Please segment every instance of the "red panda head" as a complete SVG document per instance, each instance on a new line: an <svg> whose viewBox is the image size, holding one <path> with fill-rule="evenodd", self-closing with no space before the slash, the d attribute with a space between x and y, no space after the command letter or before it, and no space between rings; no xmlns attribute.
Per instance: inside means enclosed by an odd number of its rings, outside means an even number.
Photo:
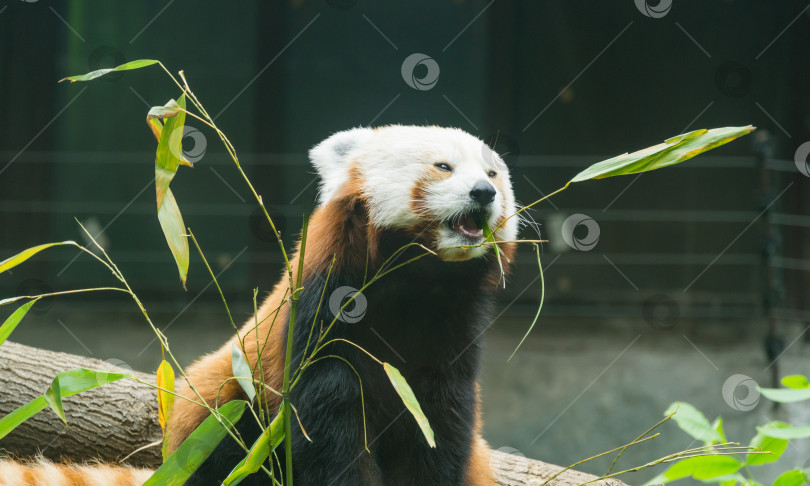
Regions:
<svg viewBox="0 0 810 486"><path fill-rule="evenodd" d="M465 260L481 256L490 250L488 246L459 248L483 242L483 221L494 229L515 212L515 204L508 169L503 160L479 139L459 129L430 126L409 126L392 125L378 128L358 128L336 133L310 150L310 157L321 178L319 204L324 206L350 192L366 201L369 221L375 230L400 229L411 233L414 240L424 244L446 261ZM509 219L495 232L496 239L510 241L517 237L518 217Z"/></svg>

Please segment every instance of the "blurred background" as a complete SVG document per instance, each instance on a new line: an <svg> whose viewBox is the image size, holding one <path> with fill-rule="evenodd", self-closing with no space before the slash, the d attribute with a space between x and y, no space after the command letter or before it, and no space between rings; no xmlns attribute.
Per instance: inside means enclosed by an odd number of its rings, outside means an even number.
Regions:
<svg viewBox="0 0 810 486"><path fill-rule="evenodd" d="M799 425L810 424L808 407L773 407L753 386L775 386L783 374L810 373L810 213L810 61L810 6L798 1L749 0L569 2L494 0L375 2L356 0L245 2L227 11L213 1L111 2L25 0L0 3L0 259L42 242L83 239L76 218L98 237L139 294L183 364L218 347L232 332L215 288L193 249L187 290L183 290L156 217L153 187L155 142L144 121L148 109L180 94L158 66L111 75L88 84L56 84L61 78L138 59L159 59L173 72L183 69L194 91L228 136L289 244L316 200L315 176L305 157L307 149L337 130L394 123L457 126L491 143L508 161L517 200L526 204L556 189L587 165L694 129L754 124L755 133L667 171L581 183L537 207L532 213L544 238L545 304L538 325L513 361L505 362L536 313L540 292L536 261L528 246L520 254L488 337L482 380L486 437L493 448L565 465L628 442L659 420L671 401L689 401L711 418L723 415L728 439L747 444L756 425L778 418ZM236 314L246 319L252 311L252 289L269 290L279 277L281 259L272 233L214 133L190 119L183 149L196 167L182 168L171 185L187 224L196 234ZM14 333L12 341L94 357L143 371L155 370L161 349L135 306L124 297L97 293L42 301ZM65 248L45 252L0 277L0 298L114 283L108 272L89 257ZM659 438L625 454L623 464L631 467L690 446L691 438L669 423ZM810 444L796 440L779 463L779 470L810 464ZM609 463L592 461L579 468L601 474ZM640 485L661 469L623 478Z"/></svg>

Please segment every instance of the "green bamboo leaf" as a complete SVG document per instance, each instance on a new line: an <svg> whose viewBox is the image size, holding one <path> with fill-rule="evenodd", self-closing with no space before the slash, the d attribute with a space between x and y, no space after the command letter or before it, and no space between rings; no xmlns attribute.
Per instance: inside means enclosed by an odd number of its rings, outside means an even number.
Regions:
<svg viewBox="0 0 810 486"><path fill-rule="evenodd" d="M712 428L717 432L717 439L713 442L722 443L727 442L723 427L723 418L718 416L712 424Z"/></svg>
<svg viewBox="0 0 810 486"><path fill-rule="evenodd" d="M789 375L782 378L781 382L785 387L795 389L803 389L810 388L810 382L808 382L807 376L795 374L797 375Z"/></svg>
<svg viewBox="0 0 810 486"><path fill-rule="evenodd" d="M174 115L169 115L164 124L156 151L155 168L155 175L157 206L159 210L163 203L171 181L174 177L178 168L182 154L182 142L185 117L185 113L177 110L185 108L185 95L181 95L178 101L171 100L166 106L168 110L174 110ZM154 107L150 112L155 109L164 107Z"/></svg>
<svg viewBox="0 0 810 486"><path fill-rule="evenodd" d="M759 433L753 438L750 444L754 451L769 451L773 454L748 454L745 461L746 465L759 465L774 462L778 460L786 449L788 444L788 440L779 438L775 438L767 435L758 430Z"/></svg>
<svg viewBox="0 0 810 486"><path fill-rule="evenodd" d="M525 340L529 335L533 329L539 318L544 302L545 290L543 270L540 255L539 245L535 245L541 285L541 291L540 300L536 314L528 329L508 359L507 362L511 360Z"/></svg>
<svg viewBox="0 0 810 486"><path fill-rule="evenodd" d="M415 418L430 447L435 448L436 446L433 431L426 416L424 414L411 388L405 379L397 369L388 363L383 363L383 367L389 378L395 390L398 394L407 408Z"/></svg>
<svg viewBox="0 0 810 486"><path fill-rule="evenodd" d="M810 426L795 427L782 421L772 421L762 426L758 426L757 429L758 433L778 439L800 439L810 437Z"/></svg>
<svg viewBox="0 0 810 486"><path fill-rule="evenodd" d="M798 401L810 400L810 388L781 388L777 389L769 388L758 388L762 396L764 396L769 399L776 402L787 403L800 402Z"/></svg>
<svg viewBox="0 0 810 486"><path fill-rule="evenodd" d="M79 246L75 241L62 241L64 242L59 242L44 244L29 248L1 262L0 263L0 274L22 263L41 251L54 246L66 245Z"/></svg>
<svg viewBox="0 0 810 486"><path fill-rule="evenodd" d="M256 390L252 379L253 374L249 365L246 360L244 355L235 341L232 346L232 372L234 377L236 377L238 382L247 395L251 404L256 397Z"/></svg>
<svg viewBox="0 0 810 486"><path fill-rule="evenodd" d="M274 419L269 426L260 436L252 446L248 454L231 472L223 481L223 486L234 486L240 483L243 479L251 474L256 473L264 462L283 440L285 436L284 429L284 424L285 412L280 412Z"/></svg>
<svg viewBox="0 0 810 486"><path fill-rule="evenodd" d="M62 420L67 427L67 422L63 408L61 397L61 392L58 378L57 380L56 378L43 396L46 402L49 406Z"/></svg>
<svg viewBox="0 0 810 486"><path fill-rule="evenodd" d="M660 144L637 151L633 153L620 155L593 165L576 175L570 182L575 182L646 172L682 162L711 149L715 148L753 131L756 127L750 126L742 127L727 127L708 130L702 129L673 137Z"/></svg>
<svg viewBox="0 0 810 486"><path fill-rule="evenodd" d="M72 76L61 79L59 82L68 81L72 82L83 81L89 81L95 79L111 72L130 70L138 69L159 63L159 60L136 60L118 66L114 68L107 68L94 71L81 75Z"/></svg>
<svg viewBox="0 0 810 486"><path fill-rule="evenodd" d="M806 482L810 482L810 478L808 478L802 470L796 469L794 470L790 470L783 473L772 483L772 486L800 486Z"/></svg>
<svg viewBox="0 0 810 486"><path fill-rule="evenodd" d="M158 218L165 237L177 265L181 280L184 287L186 282L189 262L189 250L188 243L185 232L185 228L181 213L171 190L168 189L163 204L158 211Z"/></svg>
<svg viewBox="0 0 810 486"><path fill-rule="evenodd" d="M718 431L711 425L706 417L691 404L683 402L674 402L670 406L663 414L667 416L675 412L672 418L681 429L695 439L708 443L721 442L722 438Z"/></svg>
<svg viewBox="0 0 810 486"><path fill-rule="evenodd" d="M672 465L664 474L668 481L685 478L691 476L699 480L707 480L735 473L744 465L731 456L725 455L709 455L705 456L694 457L682 460Z"/></svg>
<svg viewBox="0 0 810 486"><path fill-rule="evenodd" d="M83 368L77 368L57 374L48 390L44 395L37 398L0 419L0 439L26 420L42 410L50 404L58 404L54 410L64 421L64 413L61 408L61 398L71 396L125 378L130 378L134 375L117 372L94 370Z"/></svg>
<svg viewBox="0 0 810 486"><path fill-rule="evenodd" d="M246 408L247 402L240 400L235 400L227 403L219 408L217 412L223 418L221 423L216 415L211 415L204 420L150 478L142 486L181 486L202 464L225 437L228 429L238 422Z"/></svg>
<svg viewBox="0 0 810 486"><path fill-rule="evenodd" d="M0 346L4 343L30 309L36 302L39 299L34 299L22 305L9 316L0 328Z"/></svg>
<svg viewBox="0 0 810 486"><path fill-rule="evenodd" d="M180 113L185 107L180 105L176 100L170 99L164 106L155 106L150 109L147 115L147 120L154 119L162 119L174 117Z"/></svg>

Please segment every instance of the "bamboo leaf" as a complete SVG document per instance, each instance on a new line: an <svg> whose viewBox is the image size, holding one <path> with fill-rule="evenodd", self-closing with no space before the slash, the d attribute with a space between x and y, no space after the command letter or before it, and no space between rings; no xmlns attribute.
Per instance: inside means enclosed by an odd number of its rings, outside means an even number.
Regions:
<svg viewBox="0 0 810 486"><path fill-rule="evenodd" d="M284 420L285 412L281 411L274 419L269 426L260 436L252 446L248 454L231 472L222 482L223 486L234 486L240 483L243 479L251 474L256 473L264 462L283 440L285 436L284 431Z"/></svg>
<svg viewBox="0 0 810 486"><path fill-rule="evenodd" d="M810 425L806 426L796 427L781 421L772 421L762 426L758 426L757 429L758 433L770 437L778 439L800 439L810 437Z"/></svg>
<svg viewBox="0 0 810 486"><path fill-rule="evenodd" d="M743 464L731 456L725 455L710 455L704 456L694 457L682 460L674 464L664 472L664 476L669 480L674 480L684 478L691 476L699 480L704 480L716 478L734 473L743 467Z"/></svg>
<svg viewBox="0 0 810 486"><path fill-rule="evenodd" d="M2 345L8 338L22 319L36 302L39 299L34 299L21 306L8 317L0 328L0 345Z"/></svg>
<svg viewBox="0 0 810 486"><path fill-rule="evenodd" d="M0 440L20 424L45 408L50 404L56 413L64 420L64 413L61 406L61 398L71 396L125 378L129 378L133 375L117 372L94 370L83 368L77 368L59 373L54 379L50 387L46 393L0 419Z"/></svg>
<svg viewBox="0 0 810 486"><path fill-rule="evenodd" d="M161 429L165 431L166 424L168 420L168 415L174 400L174 395L170 392L174 392L175 376L172 366L164 359L160 364L156 373L156 385L166 391L159 389L157 390L159 422Z"/></svg>
<svg viewBox="0 0 810 486"><path fill-rule="evenodd" d="M25 250L1 262L0 263L0 274L24 262L36 254L48 248L55 246L65 245L80 246L74 241L62 241L64 242L59 242L44 244L32 247Z"/></svg>
<svg viewBox="0 0 810 486"><path fill-rule="evenodd" d="M637 151L633 153L620 155L593 165L576 175L570 182L576 182L645 172L680 163L704 152L729 142L754 130L752 125L742 127L727 127L708 130L704 129L694 131L671 138L660 144Z"/></svg>
<svg viewBox="0 0 810 486"><path fill-rule="evenodd" d="M780 388L776 389L770 388L758 388L761 394L772 401L784 403L792 403L806 400L810 400L810 388Z"/></svg>
<svg viewBox="0 0 810 486"><path fill-rule="evenodd" d="M540 257L539 245L535 245L536 252L541 284L541 291L540 300L536 314L530 326L517 346L508 359L507 362L511 360L525 340L529 335L538 321L544 302L545 290L543 269Z"/></svg>
<svg viewBox="0 0 810 486"><path fill-rule="evenodd" d="M174 109L174 115L167 115L156 151L155 168L155 175L157 206L159 210L163 203L171 181L174 177L179 166L182 153L182 143L185 115L186 114L178 109L185 109L185 95L182 95L177 102L170 100L165 107L154 107L149 113L157 109L164 109L168 112ZM153 115L153 119L158 117ZM151 118L148 114L147 119Z"/></svg>
<svg viewBox="0 0 810 486"><path fill-rule="evenodd" d="M782 378L781 382L785 387L795 389L803 389L810 388L810 382L808 382L807 376L795 374L797 375L789 375Z"/></svg>
<svg viewBox="0 0 810 486"><path fill-rule="evenodd" d="M810 482L810 478L808 478L802 470L796 469L794 470L790 470L783 473L772 483L772 486L800 486L806 482Z"/></svg>
<svg viewBox="0 0 810 486"><path fill-rule="evenodd" d="M158 211L158 218L165 237L177 265L181 281L184 287L186 282L189 262L189 249L187 240L184 229L185 228L181 213L171 190L168 189L163 204Z"/></svg>
<svg viewBox="0 0 810 486"><path fill-rule="evenodd" d="M415 418L430 447L435 448L436 446L433 431L426 416L424 414L411 388L405 379L397 369L388 363L383 363L383 367L389 378L395 390L398 394L407 408Z"/></svg>
<svg viewBox="0 0 810 486"><path fill-rule="evenodd" d="M180 105L176 100L170 99L164 106L155 106L150 109L147 115L147 120L154 119L164 119L173 117L179 114L185 107ZM181 99L185 96L183 95Z"/></svg>
<svg viewBox="0 0 810 486"><path fill-rule="evenodd" d="M692 405L684 402L674 402L670 406L663 414L667 416L675 412L672 418L681 429L695 439L708 443L721 442L722 438L716 429L711 425L706 417Z"/></svg>
<svg viewBox="0 0 810 486"><path fill-rule="evenodd" d="M232 346L232 372L234 377L236 377L238 382L247 395L251 404L256 397L256 390L252 380L253 375L250 367L246 360L244 355L235 341Z"/></svg>
<svg viewBox="0 0 810 486"><path fill-rule="evenodd" d="M163 124L160 119L152 117L147 116L146 122L150 130L153 134L156 140L156 141L160 142L161 137L163 130ZM193 167L193 163L190 161L181 153L179 160L179 164L184 166Z"/></svg>
<svg viewBox="0 0 810 486"><path fill-rule="evenodd" d="M241 400L237 400L226 403L217 410L217 414L222 418L222 423L216 415L211 415L204 420L150 478L142 486L182 486L208 457L225 437L228 430L240 419L248 403Z"/></svg>
<svg viewBox="0 0 810 486"><path fill-rule="evenodd" d="M136 60L118 66L114 68L107 68L94 71L81 75L72 76L61 79L59 82L68 81L72 82L83 81L89 81L95 79L111 72L130 70L138 69L159 63L159 60Z"/></svg>
<svg viewBox="0 0 810 486"><path fill-rule="evenodd" d="M773 454L751 454L747 455L745 461L746 465L759 465L774 462L778 460L786 449L788 444L788 440L769 436L758 430L759 433L753 438L750 444L754 451L769 451Z"/></svg>

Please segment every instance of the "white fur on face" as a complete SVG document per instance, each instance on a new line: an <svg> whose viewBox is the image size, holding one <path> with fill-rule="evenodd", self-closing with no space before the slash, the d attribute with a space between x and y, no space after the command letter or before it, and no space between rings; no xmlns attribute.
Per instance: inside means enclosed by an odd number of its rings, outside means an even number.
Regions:
<svg viewBox="0 0 810 486"><path fill-rule="evenodd" d="M428 223L435 229L435 248L444 260L461 260L481 256L488 250L488 245L464 250L455 247L477 243L451 229L446 222L475 207L469 193L477 181L488 181L496 190L495 200L485 208L488 225L493 229L501 220L515 213L515 203L507 167L482 141L461 130L449 128L392 125L375 129L361 128L337 133L311 150L309 155L322 177L320 203L325 204L339 193L340 189L349 179L349 170L355 167L361 180L364 195L368 198L371 222L377 229L396 228L407 228ZM508 241L517 238L517 216L508 220L496 233L496 239ZM434 166L437 162L444 162L454 169L451 174L437 172ZM421 189L422 198L415 209L414 196L416 187ZM497 177L489 178L489 171L497 172Z"/></svg>

